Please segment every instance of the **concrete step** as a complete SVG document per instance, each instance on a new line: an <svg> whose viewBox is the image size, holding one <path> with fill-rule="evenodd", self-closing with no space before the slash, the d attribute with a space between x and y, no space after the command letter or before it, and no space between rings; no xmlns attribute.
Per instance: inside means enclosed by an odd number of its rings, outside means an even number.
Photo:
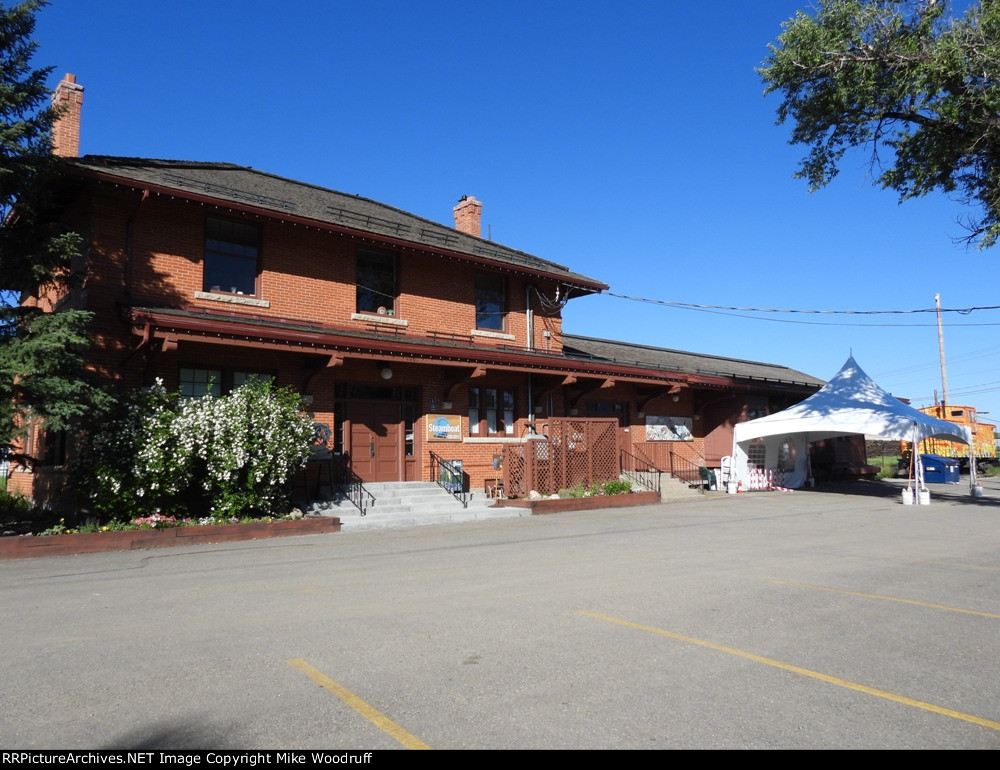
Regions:
<svg viewBox="0 0 1000 770"><path fill-rule="evenodd" d="M697 486L691 487L688 482L674 477L665 472L660 474L660 486L661 500L671 500L695 498L703 494ZM648 487L624 475L621 480L631 480L635 489ZM648 478L656 474L640 472L636 474L641 478Z"/></svg>
<svg viewBox="0 0 1000 770"><path fill-rule="evenodd" d="M365 517L346 497L339 493L333 494L327 488L328 498L312 502L305 511L312 515L340 516L343 530L367 529L394 526L407 526L519 515L511 510L494 507L494 502L481 492L473 492L468 497L466 507L447 491L432 482L387 482L366 484L365 488L375 497L375 502L368 507Z"/></svg>

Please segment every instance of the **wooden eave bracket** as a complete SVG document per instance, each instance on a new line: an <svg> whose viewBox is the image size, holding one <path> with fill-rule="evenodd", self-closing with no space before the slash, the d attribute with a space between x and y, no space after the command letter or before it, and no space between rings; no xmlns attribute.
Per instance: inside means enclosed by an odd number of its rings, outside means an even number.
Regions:
<svg viewBox="0 0 1000 770"><path fill-rule="evenodd" d="M658 388L651 392L637 397L638 411L644 411L647 404L651 401L662 397L676 395L680 393L688 385L674 384L668 387Z"/></svg>
<svg viewBox="0 0 1000 770"><path fill-rule="evenodd" d="M320 358L318 365L307 376L302 389L302 394L310 394L312 391L312 387L317 377L321 374L333 368L344 365L344 357L338 354L332 354Z"/></svg>
<svg viewBox="0 0 1000 770"><path fill-rule="evenodd" d="M163 335L159 352L166 353L176 351L178 347L179 341L177 335Z"/></svg>
<svg viewBox="0 0 1000 770"><path fill-rule="evenodd" d="M546 378L546 383L537 389L536 402L540 402L560 387L571 385L577 383L577 377L575 375L557 376L553 378Z"/></svg>
<svg viewBox="0 0 1000 770"><path fill-rule="evenodd" d="M153 323L147 321L141 328L141 332L137 324L132 331L137 334L141 334L141 339L125 356L119 364L119 369L124 369L128 362L136 355L142 353L147 353L155 336L155 327Z"/></svg>
<svg viewBox="0 0 1000 770"><path fill-rule="evenodd" d="M545 378L545 383L538 388L533 397L535 403L529 406L533 409L546 398L560 387L575 384L578 378L574 375L567 375L562 377L557 376L553 378Z"/></svg>
<svg viewBox="0 0 1000 770"><path fill-rule="evenodd" d="M453 401L454 390L459 386L470 381L484 377L487 372L487 367L480 365L473 368L469 373L450 380L445 383L444 393L442 399L444 401Z"/></svg>
<svg viewBox="0 0 1000 770"><path fill-rule="evenodd" d="M615 388L616 382L613 378L606 378L599 381L595 381L585 387L578 393L568 400L568 408L577 408L579 401L584 397L591 393L601 390Z"/></svg>

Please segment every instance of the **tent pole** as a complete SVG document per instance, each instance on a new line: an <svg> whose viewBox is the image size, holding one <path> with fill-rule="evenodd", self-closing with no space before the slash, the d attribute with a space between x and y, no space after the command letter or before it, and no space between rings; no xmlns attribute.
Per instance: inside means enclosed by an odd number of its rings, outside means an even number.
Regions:
<svg viewBox="0 0 1000 770"><path fill-rule="evenodd" d="M974 442L975 440L970 428L969 457L970 483L970 494L974 494L977 480L977 472L975 451Z"/></svg>

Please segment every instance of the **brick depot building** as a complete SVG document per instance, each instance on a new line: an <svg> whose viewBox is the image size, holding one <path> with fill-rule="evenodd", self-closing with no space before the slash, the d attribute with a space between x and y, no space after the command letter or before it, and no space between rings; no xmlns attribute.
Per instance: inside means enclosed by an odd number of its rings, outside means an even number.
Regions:
<svg viewBox="0 0 1000 770"><path fill-rule="evenodd" d="M364 481L426 481L435 455L462 462L471 489L481 488L506 444L525 442L551 418L574 415L617 418L621 447L665 464L673 453L701 467L716 467L731 448L733 423L787 407L814 392L823 381L784 367L565 334L560 314L567 301L607 289L605 282L481 237L481 202L466 196L454 208L454 228L376 202L233 164L78 155L82 89L70 75L57 88L56 100L69 104L54 137L63 170L52 186L68 225L84 238L80 288L43 300L55 308L83 308L95 313L88 364L109 386L125 391L159 379L188 396L225 392L255 375L298 390L316 423L329 428L329 448ZM35 425L25 448L43 462L34 469L14 469L8 487L40 499L62 475L67 442Z"/></svg>

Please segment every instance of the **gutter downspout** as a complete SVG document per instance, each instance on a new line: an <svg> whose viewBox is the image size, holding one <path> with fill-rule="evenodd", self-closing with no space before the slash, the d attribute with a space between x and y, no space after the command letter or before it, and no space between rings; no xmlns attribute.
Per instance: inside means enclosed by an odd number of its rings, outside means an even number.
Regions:
<svg viewBox="0 0 1000 770"><path fill-rule="evenodd" d="M123 287L126 298L131 298L133 263L134 222L139 210L151 195L149 189L143 189L139 202L129 215L126 224L126 237L125 262L123 280Z"/></svg>
<svg viewBox="0 0 1000 770"><path fill-rule="evenodd" d="M533 313L531 307L531 293L534 288L530 283L526 287L525 299L526 309L526 325L527 349L530 353L534 350L533 335ZM535 427L535 409L533 391L533 374L529 372L527 376L527 392L529 429L532 435L536 434Z"/></svg>

